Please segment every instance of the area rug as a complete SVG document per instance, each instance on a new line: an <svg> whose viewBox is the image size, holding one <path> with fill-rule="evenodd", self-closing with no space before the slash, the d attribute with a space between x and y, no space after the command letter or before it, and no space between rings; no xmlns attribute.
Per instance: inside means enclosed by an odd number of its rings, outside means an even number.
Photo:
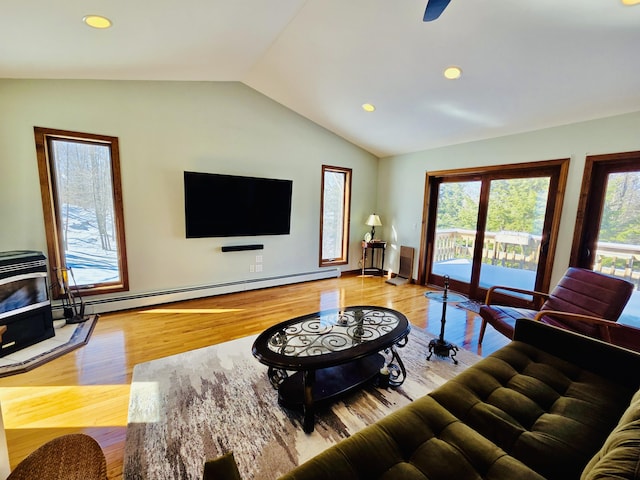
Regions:
<svg viewBox="0 0 640 480"><path fill-rule="evenodd" d="M54 337L50 338L31 346L12 353L4 357L0 358L0 377L8 376L26 372L63 355L86 344L88 341L98 319L98 315L90 315L84 322L76 324L68 324L60 328L56 328Z"/></svg>
<svg viewBox="0 0 640 480"><path fill-rule="evenodd" d="M481 358L470 352L461 350L457 356L458 366L449 359L435 357L425 360L432 335L414 327L404 348L398 350L408 372L406 382L397 389L380 389L370 385L317 412L314 432L306 435L302 429L302 412L282 408L277 401L277 394L267 378L267 367L259 363L251 354L253 336L136 365L134 369L131 389L123 474L124 480L153 479L202 479L204 461L233 450L243 480L274 479L330 446L439 386Z"/></svg>

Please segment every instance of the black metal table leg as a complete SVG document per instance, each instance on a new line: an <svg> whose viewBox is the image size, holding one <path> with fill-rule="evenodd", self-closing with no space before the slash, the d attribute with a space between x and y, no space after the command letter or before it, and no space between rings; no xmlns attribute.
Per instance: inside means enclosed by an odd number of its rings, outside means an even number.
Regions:
<svg viewBox="0 0 640 480"><path fill-rule="evenodd" d="M392 357L387 366L390 371L389 385L394 388L399 387L403 383L406 378L406 369L398 353L397 348L402 348L408 343L408 337L405 337L388 349L391 353Z"/></svg>
<svg viewBox="0 0 640 480"><path fill-rule="evenodd" d="M456 345L441 339L435 339L430 341L429 346L429 355L427 356L427 360L430 360L433 354L439 357L444 358L450 357L454 364L458 364L458 361L455 357L459 349Z"/></svg>
<svg viewBox="0 0 640 480"><path fill-rule="evenodd" d="M305 433L310 433L314 431L315 418L313 394L313 388L315 381L315 370L304 371L304 412L303 429Z"/></svg>
<svg viewBox="0 0 640 480"><path fill-rule="evenodd" d="M449 284L449 278L446 274L444 277L444 290L441 299L436 300L442 302L442 309L441 326L439 338L431 340L429 343L429 353L426 360L430 360L433 354L444 359L450 357L454 364L458 364L458 361L455 357L459 350L457 346L451 343L446 341L444 337L445 333L446 315L447 304L449 300L448 292Z"/></svg>

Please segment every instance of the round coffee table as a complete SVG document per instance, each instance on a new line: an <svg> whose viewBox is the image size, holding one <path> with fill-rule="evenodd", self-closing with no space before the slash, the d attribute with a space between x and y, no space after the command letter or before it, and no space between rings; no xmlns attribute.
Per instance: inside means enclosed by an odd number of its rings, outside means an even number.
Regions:
<svg viewBox="0 0 640 480"><path fill-rule="evenodd" d="M252 349L253 355L262 363L268 366L268 376L274 388L278 389L278 400L282 406L290 408L302 407L304 411L303 429L308 433L314 430L314 405L333 399L354 389L384 373L385 384L388 377L388 385L395 388L404 382L407 373L395 347L406 346L410 327L407 318L401 313L388 308L371 306L354 306L341 309L327 310L295 318L278 324L266 330L256 338ZM290 371L296 372L289 376Z"/></svg>

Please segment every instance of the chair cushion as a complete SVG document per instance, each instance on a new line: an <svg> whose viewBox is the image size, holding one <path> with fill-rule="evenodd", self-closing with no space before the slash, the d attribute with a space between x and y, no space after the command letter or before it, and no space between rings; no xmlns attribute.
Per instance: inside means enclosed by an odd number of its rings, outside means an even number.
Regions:
<svg viewBox="0 0 640 480"><path fill-rule="evenodd" d="M521 308L495 305L489 306L485 305L481 305L479 313L480 313L481 317L488 321L497 331L509 338L513 338L513 334L515 326L516 320L520 318L528 318L533 319L537 312L537 311Z"/></svg>
<svg viewBox="0 0 640 480"><path fill-rule="evenodd" d="M584 467L605 440L626 408L635 390L606 379L525 343L514 341L491 356L484 359L434 391L430 395L460 420L509 454L547 478L554 479L578 478Z"/></svg>

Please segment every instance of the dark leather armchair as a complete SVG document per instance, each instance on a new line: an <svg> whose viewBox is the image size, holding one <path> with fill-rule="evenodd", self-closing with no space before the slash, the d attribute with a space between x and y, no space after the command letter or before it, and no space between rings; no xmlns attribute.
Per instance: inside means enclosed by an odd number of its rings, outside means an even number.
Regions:
<svg viewBox="0 0 640 480"><path fill-rule="evenodd" d="M581 321L581 316L608 320L613 322L617 321L632 293L634 288L633 284L625 280L585 269L571 267L550 294L502 286L494 286L489 289L479 313L482 318L482 323L478 343L482 343L487 324L491 325L498 331L509 338L513 338L515 320L519 318L529 318L589 336L605 340L605 330L601 324L590 321ZM502 290L533 297L533 304L544 301L539 309L520 308L495 304L495 294ZM555 312L569 313L573 316L555 314Z"/></svg>

